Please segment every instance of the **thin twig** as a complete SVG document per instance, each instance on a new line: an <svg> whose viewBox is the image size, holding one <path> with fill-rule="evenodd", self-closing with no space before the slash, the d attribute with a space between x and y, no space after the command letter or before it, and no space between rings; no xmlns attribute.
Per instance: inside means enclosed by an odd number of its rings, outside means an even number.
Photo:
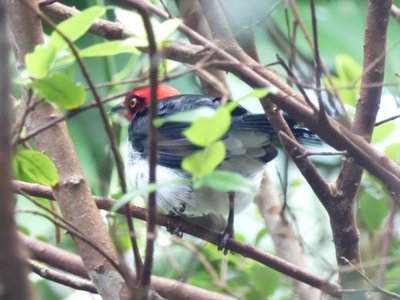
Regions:
<svg viewBox="0 0 400 300"><path fill-rule="evenodd" d="M377 122L376 122L374 126L376 127L388 122L396 119L400 118L400 114L399 114L392 116Z"/></svg>
<svg viewBox="0 0 400 300"><path fill-rule="evenodd" d="M128 284L129 288L132 289L134 285L133 277L128 270L124 270L121 265L114 261L102 248L91 241L83 234L74 228L67 226L46 214L38 211L25 209L18 209L14 211L17 213L27 213L39 216L44 218L67 231L72 235L77 238L83 241L89 245L103 256L109 262Z"/></svg>
<svg viewBox="0 0 400 300"><path fill-rule="evenodd" d="M88 70L79 54L79 52L72 41L62 31L57 28L56 24L53 23L51 19L39 11L34 10L40 18L48 23L52 29L58 33L68 45L77 61L83 75L89 86L100 113L111 148L116 164L117 171L122 191L125 195L127 191L126 180L125 180L123 164L121 156L118 150L112 130L108 120L107 114L104 108L101 98L96 89ZM134 258L135 258L136 265L140 271L141 263L140 254L134 232L135 232L131 214L128 206L125 207L126 215L126 219L129 229L132 234L129 235L132 246Z"/></svg>
<svg viewBox="0 0 400 300"><path fill-rule="evenodd" d="M340 290L339 286L324 279L318 277L272 255L261 251L250 245L232 239L228 239L227 245L228 249L236 253L270 267L291 277L323 291L328 294L338 297L340 294ZM196 237L214 244L218 246L220 239L220 235L190 223L184 220L174 217L166 216L158 214L156 219L157 223L162 226L168 226L179 227L182 232ZM45 186L18 181L13 181L14 189L17 193L24 191L34 196L39 196L47 199L54 200L51 189ZM112 199L94 196L94 200L98 208L110 211L116 202ZM145 209L130 205L133 217L143 220L147 220L148 215ZM124 213L120 209L117 213Z"/></svg>
<svg viewBox="0 0 400 300"><path fill-rule="evenodd" d="M156 183L157 148L158 141L157 136L157 129L153 123L153 121L157 116L157 94L159 58L157 52L157 46L150 18L146 8L141 3L128 0L121 0L121 2L137 10L142 18L147 35L149 47L149 72L151 96L150 98L149 119L148 135L149 153L148 157L149 161L149 184ZM148 198L148 213L147 234L145 255L145 259L139 282L139 288L142 288L144 293L143 295L147 300L148 294L148 290L150 286L152 267L153 263L154 241L156 234L156 216L157 212L156 199L156 192L154 191L149 193Z"/></svg>
<svg viewBox="0 0 400 300"><path fill-rule="evenodd" d="M54 212L22 190L19 190L18 192L34 204L42 209L47 212L55 218L51 219L50 216L34 211L36 215L40 215L44 217L73 235L79 238L90 246L97 251L107 259L126 281L126 282L130 284L127 285L132 288L133 285L131 285L133 282L132 276L129 271L124 269L124 268L112 259L102 248L85 236L85 234L83 233L70 222L58 214ZM25 212L31 212L30 210ZM23 212L23 210L18 210ZM57 221L60 220L61 222Z"/></svg>
<svg viewBox="0 0 400 300"><path fill-rule="evenodd" d="M388 262L387 262L391 244L394 237L394 220L398 209L396 201L396 196L392 195L389 214L385 225L383 234L382 241L380 256L381 260L379 266L376 276L376 282L378 286L383 285L384 280Z"/></svg>
<svg viewBox="0 0 400 300"><path fill-rule="evenodd" d="M81 278L74 276L74 277L55 271L36 262L32 260L28 259L27 262L33 272L42 277L51 281L56 282L65 286L67 286L77 290L81 290L97 294L97 290L91 281Z"/></svg>
<svg viewBox="0 0 400 300"><path fill-rule="evenodd" d="M292 10L296 23L300 28L300 29L303 33L309 45L313 52L314 52L314 45L312 40L309 34L298 9L295 0L289 0L289 4ZM351 123L344 104L339 94L333 81L332 76L328 68L323 61L320 61L323 69L324 73L327 77L329 84L332 88L333 93L335 97L338 101L343 112L345 116L345 120L347 121L348 125ZM335 103L331 100L330 99L330 103L332 107L336 108Z"/></svg>
<svg viewBox="0 0 400 300"><path fill-rule="evenodd" d="M296 157L298 159L299 159L311 156L335 156L340 155L345 156L348 154L347 151L326 151L322 152L307 152L303 154Z"/></svg>
<svg viewBox="0 0 400 300"><path fill-rule="evenodd" d="M374 291L377 291L382 293L395 299L400 299L400 294L388 291L377 285L370 279L365 275L363 271L359 269L359 268L346 258L344 257L342 257L340 258L347 262L346 263L353 267L360 276L370 285L374 288Z"/></svg>
<svg viewBox="0 0 400 300"><path fill-rule="evenodd" d="M304 89L299 83L294 74L290 68L285 62L279 55L276 55L277 59L279 64L284 68L288 75L288 77L287 79L294 83L297 87L310 107L316 112L318 111L314 104L311 101Z"/></svg>
<svg viewBox="0 0 400 300"><path fill-rule="evenodd" d="M88 279L87 271L82 262L82 259L76 254L71 253L47 243L34 239L21 233L19 235L20 240L29 251L32 256L32 258L47 265L74 275L79 277ZM153 275L152 280L152 287L161 294L168 299L183 300L188 300L188 294L191 300L235 300L234 298L210 291L188 284L182 283L178 281Z"/></svg>
<svg viewBox="0 0 400 300"><path fill-rule="evenodd" d="M315 0L311 0L310 3L311 7L312 23L313 39L315 63L315 71L316 89L319 106L319 118L322 123L322 120L326 118L326 113L325 109L320 88L321 86L321 78L322 72L320 55L319 50L317 23L315 9Z"/></svg>

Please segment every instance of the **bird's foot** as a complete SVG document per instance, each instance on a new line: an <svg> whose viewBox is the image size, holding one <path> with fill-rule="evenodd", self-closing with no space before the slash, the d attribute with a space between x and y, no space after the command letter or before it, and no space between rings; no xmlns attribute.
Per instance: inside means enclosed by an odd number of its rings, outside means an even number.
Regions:
<svg viewBox="0 0 400 300"><path fill-rule="evenodd" d="M182 225L180 223L181 218L175 214L171 213L168 216L173 218L177 220L175 221L177 222L167 221L166 228L167 232L171 233L170 234L178 236L180 238L182 238L183 234L182 230L181 232L181 227Z"/></svg>
<svg viewBox="0 0 400 300"><path fill-rule="evenodd" d="M223 251L223 254L226 255L228 254L229 250L227 247L227 243L230 238L233 238L234 240L234 228L228 224L223 233L222 234L220 241L218 245L218 249L219 251Z"/></svg>

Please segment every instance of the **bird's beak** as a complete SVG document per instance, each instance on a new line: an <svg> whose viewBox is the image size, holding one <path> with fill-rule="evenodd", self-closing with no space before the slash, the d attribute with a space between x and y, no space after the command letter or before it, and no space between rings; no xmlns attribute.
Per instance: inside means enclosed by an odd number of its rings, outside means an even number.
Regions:
<svg viewBox="0 0 400 300"><path fill-rule="evenodd" d="M127 111L126 107L121 104L120 104L118 105L117 105L111 108L112 109L108 112L111 113L117 113L121 115L126 118L127 118L128 114L128 109Z"/></svg>

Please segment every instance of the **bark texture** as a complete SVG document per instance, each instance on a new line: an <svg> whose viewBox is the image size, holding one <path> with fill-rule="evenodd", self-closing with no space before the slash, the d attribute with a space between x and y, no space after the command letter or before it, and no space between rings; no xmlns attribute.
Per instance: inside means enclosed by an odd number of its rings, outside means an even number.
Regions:
<svg viewBox="0 0 400 300"><path fill-rule="evenodd" d="M50 157L55 164L58 171L60 180L53 190L54 195L57 200L64 218L80 229L86 237L95 243L117 262L118 256L113 246L107 229L99 214L84 176L76 153L65 123L59 123L34 138L36 149L43 152ZM103 299L128 299L128 288L120 275L105 257L100 254L84 241L75 238L76 244L89 275ZM35 1L30 1L30 6L21 1L10 1L11 29L13 33L19 70L24 69L24 58L26 54L32 52L37 44L43 43L42 25L39 18L32 8L36 5ZM56 107L44 102L35 107L28 117L26 125L28 132L37 128L60 116L60 112Z"/></svg>

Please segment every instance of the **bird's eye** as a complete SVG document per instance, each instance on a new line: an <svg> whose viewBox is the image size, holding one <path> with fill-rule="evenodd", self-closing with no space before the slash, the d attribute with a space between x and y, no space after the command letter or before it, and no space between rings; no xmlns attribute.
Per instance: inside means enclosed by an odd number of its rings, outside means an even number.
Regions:
<svg viewBox="0 0 400 300"><path fill-rule="evenodd" d="M130 108L135 108L138 103L138 102L137 98L132 98L129 103Z"/></svg>

